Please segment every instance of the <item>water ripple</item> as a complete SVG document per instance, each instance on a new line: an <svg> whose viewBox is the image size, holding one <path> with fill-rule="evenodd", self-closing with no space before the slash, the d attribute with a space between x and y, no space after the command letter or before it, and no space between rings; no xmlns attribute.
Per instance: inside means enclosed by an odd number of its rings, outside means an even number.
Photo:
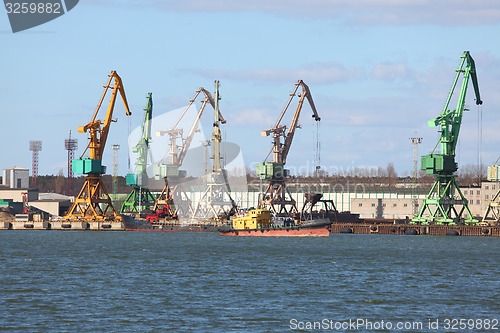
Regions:
<svg viewBox="0 0 500 333"><path fill-rule="evenodd" d="M416 237L373 235L334 235L325 239L250 238L222 237L214 233L166 233L2 231L0 254L0 331L15 332L282 332L290 331L290 319L305 322L327 319L337 321L361 318L391 321L423 321L440 318L492 318L500 313L500 296L498 239L475 237Z"/></svg>

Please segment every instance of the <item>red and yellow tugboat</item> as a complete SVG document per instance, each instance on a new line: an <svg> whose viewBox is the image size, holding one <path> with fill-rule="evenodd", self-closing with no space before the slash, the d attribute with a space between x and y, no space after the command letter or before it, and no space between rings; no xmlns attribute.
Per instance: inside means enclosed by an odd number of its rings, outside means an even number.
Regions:
<svg viewBox="0 0 500 333"><path fill-rule="evenodd" d="M246 212L237 212L233 217L230 225L223 227L219 229L221 235L226 236L254 236L263 237L267 236L278 237L328 237L330 234L330 229L331 221L327 218L316 219L303 221L299 220L295 220L290 217L273 217L270 210L266 209L251 209Z"/></svg>

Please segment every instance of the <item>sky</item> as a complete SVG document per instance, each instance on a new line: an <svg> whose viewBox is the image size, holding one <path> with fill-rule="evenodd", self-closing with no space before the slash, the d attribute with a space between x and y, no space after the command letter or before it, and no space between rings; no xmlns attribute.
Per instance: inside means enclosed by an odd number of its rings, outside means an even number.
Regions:
<svg viewBox="0 0 500 333"><path fill-rule="evenodd" d="M272 145L271 137L262 137L260 132L274 126L298 80L303 80L309 87L321 120L319 125L313 121L311 107L305 102L299 120L301 128L297 130L287 160L287 167L297 174L312 172L317 163L329 173L346 174L351 170L385 168L392 163L400 176L411 175L413 167L414 146L410 142L410 137L422 137L418 155L431 153L439 139L438 128L427 127L427 121L441 114L464 50L474 57L483 106L475 106L472 84L468 89L466 105L470 110L464 114L458 146L457 159L459 166L494 163L500 155L500 42L500 3L496 0L312 0L308 1L286 0L247 1L227 0L162 0L81 0L76 7L59 18L28 30L12 34L5 8L0 10L0 88L1 140L0 169L18 166L31 169L32 155L28 145L31 140L42 140L42 149L39 153L38 175L56 175L67 170L67 152L63 145L70 132L79 145L74 157L80 157L88 143L87 135L76 130L90 121L111 71L115 69L122 79L132 115L127 117L119 98L115 108L103 162L110 172L113 168L112 144L118 144L118 175L126 175L133 167L129 153L129 134L143 122L147 92L153 93L154 117L185 107L199 86L214 92L214 80L220 81L220 110L227 122L222 128L223 140L238 145L246 167L253 169L266 158ZM207 109L200 123L206 138L210 139L213 112ZM289 126L296 108L292 104L281 124ZM103 120L107 105L98 113Z"/></svg>

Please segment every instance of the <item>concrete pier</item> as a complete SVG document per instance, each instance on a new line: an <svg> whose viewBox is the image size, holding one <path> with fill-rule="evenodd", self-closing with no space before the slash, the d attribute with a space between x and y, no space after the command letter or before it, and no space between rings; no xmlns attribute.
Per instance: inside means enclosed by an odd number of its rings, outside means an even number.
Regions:
<svg viewBox="0 0 500 333"><path fill-rule="evenodd" d="M90 221L89 224L89 230L96 231L105 231L109 230L116 231L120 231L125 230L125 226L123 222L121 221Z"/></svg>
<svg viewBox="0 0 500 333"><path fill-rule="evenodd" d="M14 230L48 230L49 228L49 223L46 221L12 221L11 223L10 221L11 229Z"/></svg>
<svg viewBox="0 0 500 333"><path fill-rule="evenodd" d="M52 221L50 222L51 226L51 230L87 230L89 229L89 225L87 222L79 221Z"/></svg>
<svg viewBox="0 0 500 333"><path fill-rule="evenodd" d="M0 230L6 230L11 229L11 223L7 221L2 221L4 222L0 222Z"/></svg>
<svg viewBox="0 0 500 333"><path fill-rule="evenodd" d="M0 230L56 230L79 231L125 231L125 224L121 221L92 221L88 222L84 221L66 221L62 220L54 221L0 221Z"/></svg>

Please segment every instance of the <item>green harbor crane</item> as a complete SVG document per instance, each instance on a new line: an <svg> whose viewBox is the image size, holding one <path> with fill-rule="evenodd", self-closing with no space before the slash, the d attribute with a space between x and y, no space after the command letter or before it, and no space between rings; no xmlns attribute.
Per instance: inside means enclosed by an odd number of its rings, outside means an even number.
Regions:
<svg viewBox="0 0 500 333"><path fill-rule="evenodd" d="M132 186L132 190L123 203L121 209L120 213L140 213L143 211L147 211L152 210L156 200L155 196L150 191L146 185L148 177L146 171L148 163L149 144L151 140L151 129L153 105L152 97L152 93L147 93L147 104L144 110L145 112L144 119L142 125L141 137L136 145L132 148L132 152L137 154L136 167L135 173L126 174L126 185Z"/></svg>
<svg viewBox="0 0 500 333"><path fill-rule="evenodd" d="M468 51L464 51L451 89L442 112L435 118L428 121L429 127L441 126L440 138L431 154L421 156L421 170L425 170L426 174L435 175L436 179L418 212L412 219L412 223L428 224L430 223L452 225L459 223L473 224L479 222L473 217L468 205L468 201L462 193L456 181L454 173L458 170L458 165L455 159L456 150L463 113L465 109L465 100L469 79L472 79L475 95L475 101L478 106L482 104L479 91L474 60ZM452 111L448 108L454 91L461 76L463 76L461 89L459 94L456 108ZM440 153L435 152L439 143L441 149ZM467 217L461 217L465 212Z"/></svg>

